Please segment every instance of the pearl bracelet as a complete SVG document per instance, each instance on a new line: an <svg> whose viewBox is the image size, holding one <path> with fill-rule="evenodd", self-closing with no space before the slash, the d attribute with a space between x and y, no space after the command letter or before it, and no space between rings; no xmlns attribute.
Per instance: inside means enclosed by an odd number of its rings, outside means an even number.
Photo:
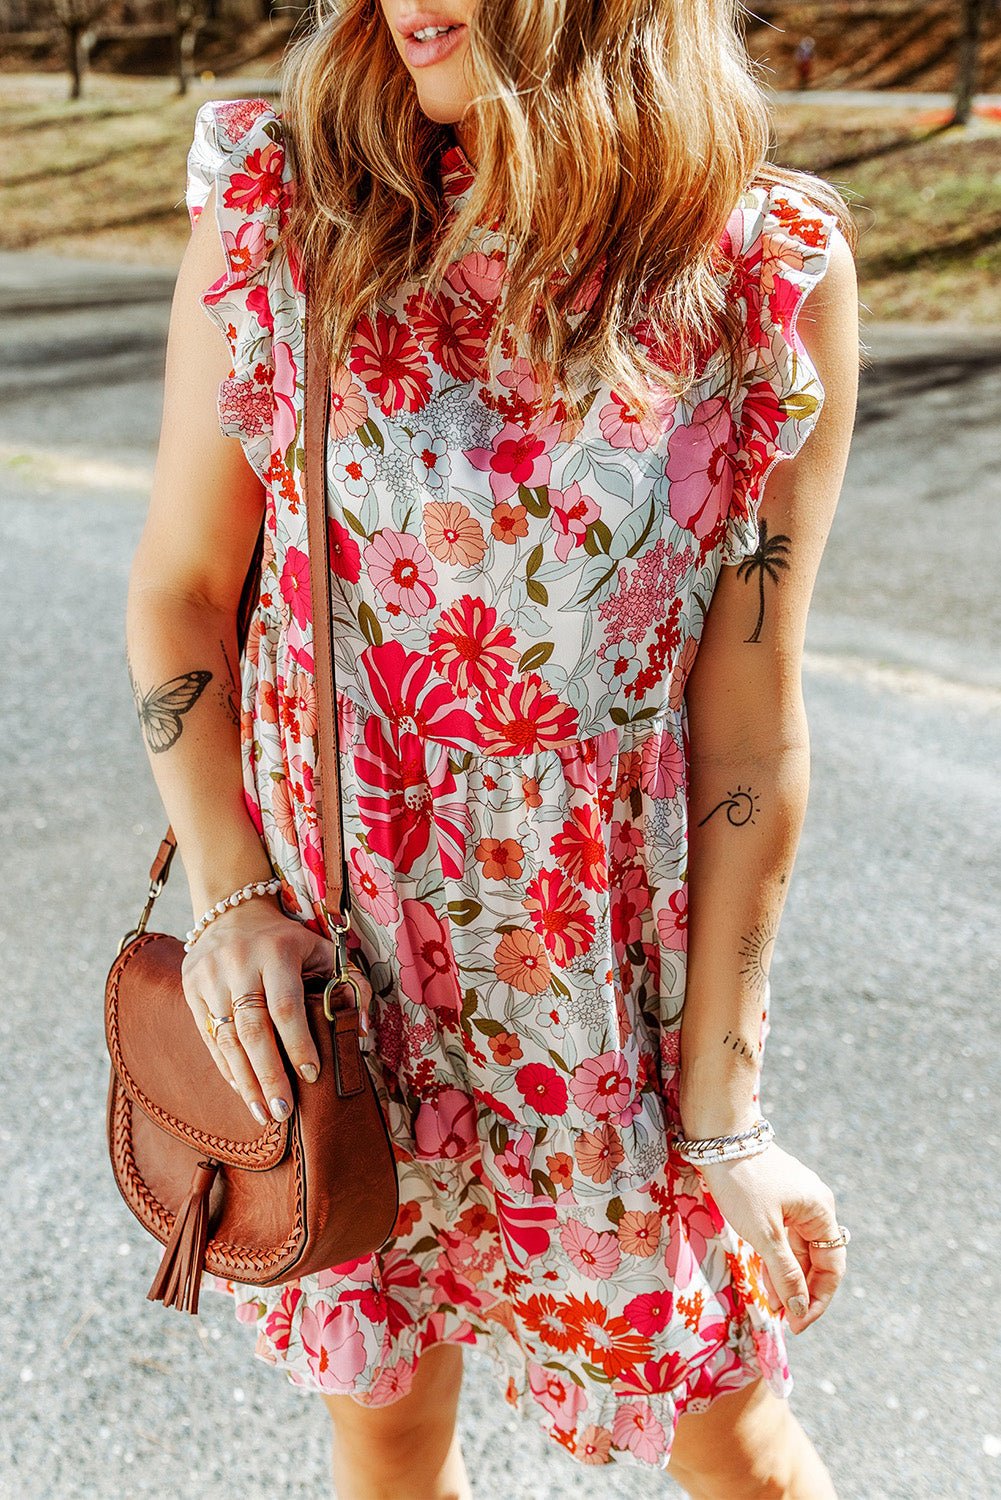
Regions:
<svg viewBox="0 0 1001 1500"><path fill-rule="evenodd" d="M769 1121L761 1118L749 1129L738 1134L711 1138L689 1139L679 1132L674 1133L676 1149L683 1159L693 1164L729 1160L757 1154L765 1150L774 1138L774 1131Z"/></svg>
<svg viewBox="0 0 1001 1500"><path fill-rule="evenodd" d="M195 925L185 936L184 951L188 952L198 938L207 927L227 910L257 896L278 894L282 886L282 880L276 877L269 880L250 883L207 910Z"/></svg>

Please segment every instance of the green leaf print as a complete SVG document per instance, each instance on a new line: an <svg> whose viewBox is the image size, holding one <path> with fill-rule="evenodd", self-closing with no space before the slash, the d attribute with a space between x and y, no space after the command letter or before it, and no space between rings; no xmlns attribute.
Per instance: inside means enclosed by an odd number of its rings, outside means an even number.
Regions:
<svg viewBox="0 0 1001 1500"><path fill-rule="evenodd" d="M462 900L447 902L447 910L450 920L459 926L467 926L478 918L482 911L482 904L471 898L466 898Z"/></svg>
<svg viewBox="0 0 1001 1500"><path fill-rule="evenodd" d="M621 1197L613 1197L606 1206L606 1215L610 1223L617 1225L621 1221L626 1211Z"/></svg>
<svg viewBox="0 0 1001 1500"><path fill-rule="evenodd" d="M554 646L553 642L542 642L528 649L519 660L518 671L522 674L540 670L550 658L553 652Z"/></svg>
<svg viewBox="0 0 1001 1500"><path fill-rule="evenodd" d="M519 501L531 515L544 519L549 516L551 507L548 498L548 486L537 487L534 491L523 485L519 485L518 490Z"/></svg>
<svg viewBox="0 0 1001 1500"><path fill-rule="evenodd" d="M482 1020L474 1020L472 1023L476 1030L486 1037L494 1037L505 1033L506 1027L501 1023L495 1020L486 1019Z"/></svg>
<svg viewBox="0 0 1001 1500"><path fill-rule="evenodd" d="M358 535L369 541L369 536L358 517L351 511L345 507L342 507L342 512L350 528Z"/></svg>
<svg viewBox="0 0 1001 1500"><path fill-rule="evenodd" d="M359 607L357 618L359 628L370 646L379 646L383 644L383 634L381 625L375 613L367 603L362 602Z"/></svg>
<svg viewBox="0 0 1001 1500"><path fill-rule="evenodd" d="M528 597L534 602L543 606L548 605L549 599L548 592L544 584L533 578L527 580L525 587Z"/></svg>

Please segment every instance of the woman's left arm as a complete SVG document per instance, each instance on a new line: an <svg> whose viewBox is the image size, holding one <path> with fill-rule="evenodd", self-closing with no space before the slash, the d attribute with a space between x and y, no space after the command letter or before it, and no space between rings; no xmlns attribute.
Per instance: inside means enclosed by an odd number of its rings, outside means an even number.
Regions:
<svg viewBox="0 0 1001 1500"><path fill-rule="evenodd" d="M825 398L814 429L797 454L774 465L760 508L761 542L778 562L768 570L722 567L686 691L690 743L688 972L681 1035L680 1110L685 1135L694 1137L733 1133L753 1123L760 1068L760 1034L766 978L806 810L809 782L809 735L801 682L802 656L810 600L844 477L855 418L859 362L858 298L854 260L844 236L833 230L827 270L802 306L796 328L824 387ZM748 1177L754 1157L737 1164L716 1164L706 1172L711 1185ZM769 1227L746 1236L752 1241L770 1234L781 1251L784 1232L773 1202Z"/></svg>

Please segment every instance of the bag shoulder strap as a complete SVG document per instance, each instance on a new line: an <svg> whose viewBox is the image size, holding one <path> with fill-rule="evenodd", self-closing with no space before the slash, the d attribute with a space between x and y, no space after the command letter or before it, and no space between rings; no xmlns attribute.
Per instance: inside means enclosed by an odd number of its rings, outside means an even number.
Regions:
<svg viewBox="0 0 1001 1500"><path fill-rule="evenodd" d="M307 525L312 603L314 661L318 717L318 781L319 811L326 885L323 902L333 934L345 933L350 919L350 892L345 859L339 767L338 715L332 641L332 618L326 496L326 457L330 404L329 379L320 325L314 326L307 310L304 415L303 421ZM122 941L145 931L153 904L165 885L177 845L172 827L168 827L150 868L148 899L137 925ZM242 656L257 601L265 524L263 520L243 587L238 614L238 644Z"/></svg>

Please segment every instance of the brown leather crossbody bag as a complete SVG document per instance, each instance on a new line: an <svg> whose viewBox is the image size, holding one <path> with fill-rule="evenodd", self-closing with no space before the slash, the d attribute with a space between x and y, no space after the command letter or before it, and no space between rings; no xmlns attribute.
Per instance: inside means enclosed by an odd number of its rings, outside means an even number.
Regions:
<svg viewBox="0 0 1001 1500"><path fill-rule="evenodd" d="M136 927L124 937L105 984L105 1027L111 1070L107 1102L107 1139L114 1175L124 1200L140 1222L166 1248L147 1298L197 1314L202 1271L244 1283L273 1287L379 1250L391 1233L400 1207L394 1153L359 1037L358 990L347 966L345 939L351 914L344 856L332 639L325 463L329 414L329 380L317 377L323 366L319 334L307 318L304 443L319 737L319 790L328 915L337 957L331 978L304 978L306 1016L321 1061L316 1082L300 1082L276 1031L276 1041L292 1085L292 1115L261 1127L216 1067L184 997L181 981L183 943L175 936L146 930L152 908L167 878L177 842L169 828L151 868L148 899ZM241 652L258 595L262 531L241 599L239 629Z"/></svg>

